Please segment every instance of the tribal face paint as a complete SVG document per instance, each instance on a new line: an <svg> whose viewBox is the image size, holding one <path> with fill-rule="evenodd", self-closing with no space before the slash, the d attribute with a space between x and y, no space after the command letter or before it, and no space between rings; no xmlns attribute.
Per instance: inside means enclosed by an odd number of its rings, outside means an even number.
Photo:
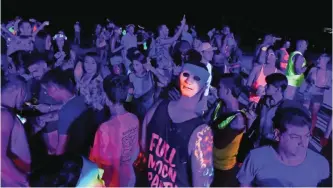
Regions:
<svg viewBox="0 0 333 188"><path fill-rule="evenodd" d="M192 97L198 93L201 88L205 85L208 79L209 75L208 71L201 67L191 64L187 63L186 65L185 63L179 77L180 85L180 90L182 95L188 97Z"/></svg>

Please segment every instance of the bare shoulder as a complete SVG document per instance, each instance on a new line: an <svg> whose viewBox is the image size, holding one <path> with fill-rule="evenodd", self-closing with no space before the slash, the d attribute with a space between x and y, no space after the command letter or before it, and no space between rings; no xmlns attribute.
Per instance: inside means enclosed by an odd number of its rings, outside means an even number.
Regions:
<svg viewBox="0 0 333 188"><path fill-rule="evenodd" d="M147 127L153 116L157 108L163 100L160 100L156 102L150 109L146 114L142 123L141 143L140 141L141 145L141 146L144 150L146 145L146 143L145 145L146 139L146 135Z"/></svg>
<svg viewBox="0 0 333 188"><path fill-rule="evenodd" d="M4 132L11 131L11 129L13 126L15 122L15 118L13 117L12 112L11 114L8 110L4 109L1 109L1 122L2 126L1 127L1 131ZM7 126L4 126L5 125Z"/></svg>
<svg viewBox="0 0 333 188"><path fill-rule="evenodd" d="M230 123L230 127L235 130L243 130L245 127L245 120L242 114L241 113L237 113L235 119Z"/></svg>
<svg viewBox="0 0 333 188"><path fill-rule="evenodd" d="M158 100L150 109L146 114L144 119L144 123L148 123L147 124L149 123L157 108L163 100Z"/></svg>
<svg viewBox="0 0 333 188"><path fill-rule="evenodd" d="M261 70L262 66L263 65L254 65L254 67L252 69L250 74L254 75L253 76L257 75L260 70Z"/></svg>
<svg viewBox="0 0 333 188"><path fill-rule="evenodd" d="M309 72L308 75L314 74L312 73L314 72L318 69L316 67L312 67Z"/></svg>
<svg viewBox="0 0 333 188"><path fill-rule="evenodd" d="M253 71L259 71L262 67L262 65L260 65L256 64L255 66L254 64Z"/></svg>
<svg viewBox="0 0 333 188"><path fill-rule="evenodd" d="M293 57L296 62L300 62L301 61L302 62L306 59L300 54L295 54L295 56Z"/></svg>

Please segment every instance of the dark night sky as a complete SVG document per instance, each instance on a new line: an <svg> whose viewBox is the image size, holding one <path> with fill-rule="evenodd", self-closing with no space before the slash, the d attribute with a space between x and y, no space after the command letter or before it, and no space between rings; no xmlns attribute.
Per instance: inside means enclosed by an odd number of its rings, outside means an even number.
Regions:
<svg viewBox="0 0 333 188"><path fill-rule="evenodd" d="M51 23L50 30L64 29L68 33L72 33L73 23L78 20L80 20L82 27L90 32L95 23L103 23L107 17L119 24L125 24L130 23L139 24L155 30L158 24L164 23L168 24L172 28L179 23L184 13L187 15L187 21L191 24L195 24L200 33L204 32L213 27L219 28L224 24L230 25L233 31L237 34L241 35L243 44L253 44L254 40L268 32L271 32L283 37L289 37L295 40L301 38L309 39L310 43L320 46L320 49L324 48L331 49L333 36L322 32L323 27L332 27L332 1L328 0L320 1L311 0L307 1L292 0L288 1L284 0L280 1L255 1L255 3L247 1L232 0L228 1L193 1L143 1L117 1L113 0L105 1L87 1L87 3L80 3L75 6L73 2L80 2L75 0L59 1L47 0L43 1L25 0L2 0L2 21L18 15L25 17L34 17L41 20L49 20Z"/></svg>

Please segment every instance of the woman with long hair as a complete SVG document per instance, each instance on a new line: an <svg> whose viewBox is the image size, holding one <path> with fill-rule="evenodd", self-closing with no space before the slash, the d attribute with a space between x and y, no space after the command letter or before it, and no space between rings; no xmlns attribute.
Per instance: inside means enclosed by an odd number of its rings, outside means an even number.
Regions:
<svg viewBox="0 0 333 188"><path fill-rule="evenodd" d="M98 110L102 110L104 106L104 99L102 94L101 93L103 92L102 87L103 79L101 75L100 74L100 68L101 64L98 60L98 57L96 53L95 53L90 52L85 55L84 62L78 62L75 68L74 72L76 84L77 91L79 95L83 95L85 98L87 104Z"/></svg>
<svg viewBox="0 0 333 188"><path fill-rule="evenodd" d="M249 99L251 103L252 102L258 103L260 99L265 93L265 87L267 83L266 83L265 79L268 75L279 72L278 71L276 67L276 61L277 59L274 51L272 47L268 47L266 51L267 51L266 58L266 62L265 64L256 66L252 69L247 82L247 86L251 88L250 97Z"/></svg>

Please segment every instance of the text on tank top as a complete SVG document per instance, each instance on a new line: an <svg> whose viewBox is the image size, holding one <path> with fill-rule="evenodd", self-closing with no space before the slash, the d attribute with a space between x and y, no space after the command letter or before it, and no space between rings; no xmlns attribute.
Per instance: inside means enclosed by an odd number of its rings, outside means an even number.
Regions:
<svg viewBox="0 0 333 188"><path fill-rule="evenodd" d="M192 179L191 158L188 153L188 146L191 135L196 128L204 123L200 117L191 119L181 123L173 123L169 115L168 110L169 100L165 100L160 103L147 127L147 138L146 142L147 146L148 169L148 182L150 187L188 187L192 186Z"/></svg>

